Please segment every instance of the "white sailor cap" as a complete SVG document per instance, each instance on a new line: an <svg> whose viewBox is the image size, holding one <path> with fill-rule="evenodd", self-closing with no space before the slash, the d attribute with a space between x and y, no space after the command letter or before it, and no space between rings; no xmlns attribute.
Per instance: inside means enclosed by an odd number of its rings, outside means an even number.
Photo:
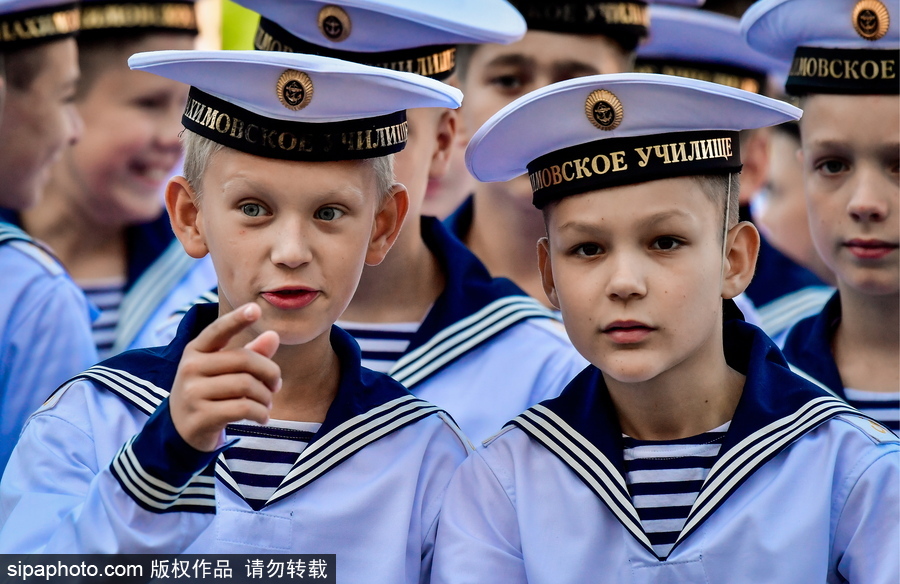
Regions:
<svg viewBox="0 0 900 584"><path fill-rule="evenodd" d="M879 0L762 0L750 7L741 20L742 30L749 45L778 59L793 60L786 86L788 93L799 95L811 93L864 94L898 94L900 87L898 59L900 54L900 12L895 1L888 5Z"/></svg>
<svg viewBox="0 0 900 584"><path fill-rule="evenodd" d="M463 94L451 86L417 75L376 68L319 56L259 51L159 51L132 55L128 66L191 85L188 102L182 120L185 128L228 147L247 153L277 159L314 161L347 160L379 157L403 150L407 137L406 109L428 107L457 108L461 103Z"/></svg>
<svg viewBox="0 0 900 584"><path fill-rule="evenodd" d="M786 103L731 87L693 79L657 74L628 73L583 77L557 83L522 96L489 119L474 135L466 152L466 164L472 174L482 182L505 181L526 173L531 181L534 205L540 208L557 199L593 190L680 176L738 172L741 168L738 131L769 126L800 118L801 111Z"/></svg>
<svg viewBox="0 0 900 584"><path fill-rule="evenodd" d="M423 2L419 0L237 0L240 4L262 15L254 44L257 49L317 54L441 79L451 75L455 62L455 45L478 43L510 43L522 37L526 31L524 18L505 0L455 0L451 2Z"/></svg>
<svg viewBox="0 0 900 584"><path fill-rule="evenodd" d="M100 36L117 36L130 35L148 32L170 32L196 35L198 31L194 0L81 0L81 30L78 38L96 38Z"/></svg>
<svg viewBox="0 0 900 584"><path fill-rule="evenodd" d="M77 2L70 0L0 0L0 51L8 51L53 41L72 36L79 30L80 14Z"/></svg>
<svg viewBox="0 0 900 584"><path fill-rule="evenodd" d="M653 5L650 9L651 24L649 38L638 47L634 72L659 73L703 80L739 88L756 93L762 93L765 89L767 76L785 77L790 62L775 59L753 49L746 43L741 32L739 19L725 15L706 11L673 6Z"/></svg>

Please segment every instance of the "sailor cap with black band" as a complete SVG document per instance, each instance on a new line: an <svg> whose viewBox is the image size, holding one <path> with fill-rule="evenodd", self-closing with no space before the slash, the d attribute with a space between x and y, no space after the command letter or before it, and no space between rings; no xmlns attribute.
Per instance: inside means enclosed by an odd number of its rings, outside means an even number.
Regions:
<svg viewBox="0 0 900 584"><path fill-rule="evenodd" d="M196 35L198 31L197 17L193 0L82 0L81 11L81 29L80 38L93 38L100 36L131 35L144 32L165 32L184 33Z"/></svg>
<svg viewBox="0 0 900 584"><path fill-rule="evenodd" d="M634 72L668 74L713 82L763 94L769 74L782 79L786 74L790 64L758 52L750 47L743 38L739 19L733 17L707 11L674 6L652 5L650 9L651 28L648 39L638 46Z"/></svg>
<svg viewBox="0 0 900 584"><path fill-rule="evenodd" d="M534 206L541 208L564 197L601 189L675 177L738 172L741 168L738 131L769 126L800 118L801 111L787 103L726 86L687 78L655 74L627 73L583 77L557 83L522 96L489 119L474 135L466 152L466 166L475 177L484 182L505 181L527 173L532 184Z"/></svg>
<svg viewBox="0 0 900 584"><path fill-rule="evenodd" d="M900 14L895 0L886 4L880 0L762 0L750 7L741 20L742 30L749 45L774 57L792 62L786 85L787 92L792 95L821 94L844 94L895 95L900 93Z"/></svg>
<svg viewBox="0 0 900 584"><path fill-rule="evenodd" d="M77 2L61 2L57 0L13 0L9 1L0 1L0 51L12 51L73 36L80 29L80 10Z"/></svg>
<svg viewBox="0 0 900 584"><path fill-rule="evenodd" d="M510 43L522 37L527 29L521 15L505 0L456 0L452 2L411 2L407 0L345 0L334 2L318 0L237 0L240 4L262 15L254 43L255 49L314 54L395 70L418 74L440 80L449 77L454 72L456 45L482 43Z"/></svg>
<svg viewBox="0 0 900 584"><path fill-rule="evenodd" d="M405 109L428 107L457 108L462 100L462 93L451 86L420 76L366 66L320 56L258 51L159 51L132 55L128 66L192 85L182 121L186 129L223 145L245 153L282 160L321 161L353 160L380 157L403 150L408 136Z"/></svg>

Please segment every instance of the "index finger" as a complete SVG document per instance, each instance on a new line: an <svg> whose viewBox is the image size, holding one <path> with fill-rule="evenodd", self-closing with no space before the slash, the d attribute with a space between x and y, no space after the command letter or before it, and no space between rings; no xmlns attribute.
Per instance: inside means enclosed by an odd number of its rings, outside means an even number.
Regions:
<svg viewBox="0 0 900 584"><path fill-rule="evenodd" d="M221 316L203 330L194 340L191 344L196 351L207 353L218 351L227 346L233 337L245 329L259 318L261 314L260 308L255 303L248 303L228 313Z"/></svg>

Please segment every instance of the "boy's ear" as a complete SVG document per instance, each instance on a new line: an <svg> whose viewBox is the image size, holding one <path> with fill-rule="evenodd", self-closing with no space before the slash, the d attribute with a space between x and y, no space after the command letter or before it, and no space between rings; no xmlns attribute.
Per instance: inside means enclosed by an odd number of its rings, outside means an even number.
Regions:
<svg viewBox="0 0 900 584"><path fill-rule="evenodd" d="M741 205L748 205L767 180L769 168L769 153L770 143L769 132L767 128L761 128L753 131L745 142L741 144L742 169L740 175L740 189L739 200Z"/></svg>
<svg viewBox="0 0 900 584"><path fill-rule="evenodd" d="M560 308L554 280L550 258L549 241L547 237L543 237L538 240L537 247L538 260L541 277L542 285L546 295L552 306L559 310Z"/></svg>
<svg viewBox="0 0 900 584"><path fill-rule="evenodd" d="M204 257L208 252L200 221L201 211L196 199L196 195L185 177L177 176L171 179L166 188L165 197L166 206L174 233L181 243L187 254L196 259Z"/></svg>
<svg viewBox="0 0 900 584"><path fill-rule="evenodd" d="M456 110L444 109L440 116L437 125L436 148L434 152L429 170L429 179L433 180L442 178L448 171L457 134L459 119L459 115Z"/></svg>
<svg viewBox="0 0 900 584"><path fill-rule="evenodd" d="M726 248L722 297L728 299L734 298L746 289L754 275L760 244L760 236L755 226L749 222L741 222L730 229L727 235L728 240Z"/></svg>
<svg viewBox="0 0 900 584"><path fill-rule="evenodd" d="M390 193L385 197L380 210L376 213L365 261L366 265L377 265L381 263L392 246L400 232L401 227L409 209L409 196L405 186L398 183L393 185Z"/></svg>

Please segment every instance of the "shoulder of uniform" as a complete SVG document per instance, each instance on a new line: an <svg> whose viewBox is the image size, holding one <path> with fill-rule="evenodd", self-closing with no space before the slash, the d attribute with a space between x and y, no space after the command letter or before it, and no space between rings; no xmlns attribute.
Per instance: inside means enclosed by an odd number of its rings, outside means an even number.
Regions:
<svg viewBox="0 0 900 584"><path fill-rule="evenodd" d="M64 268L58 259L43 245L33 240L16 240L8 242L8 245L32 259L45 271L50 275L55 276L62 275L66 273Z"/></svg>
<svg viewBox="0 0 900 584"><path fill-rule="evenodd" d="M874 444L890 444L888 443L900 444L900 439L893 432L876 421L863 415L842 414L835 417L835 419L846 423L860 431L871 440Z"/></svg>

